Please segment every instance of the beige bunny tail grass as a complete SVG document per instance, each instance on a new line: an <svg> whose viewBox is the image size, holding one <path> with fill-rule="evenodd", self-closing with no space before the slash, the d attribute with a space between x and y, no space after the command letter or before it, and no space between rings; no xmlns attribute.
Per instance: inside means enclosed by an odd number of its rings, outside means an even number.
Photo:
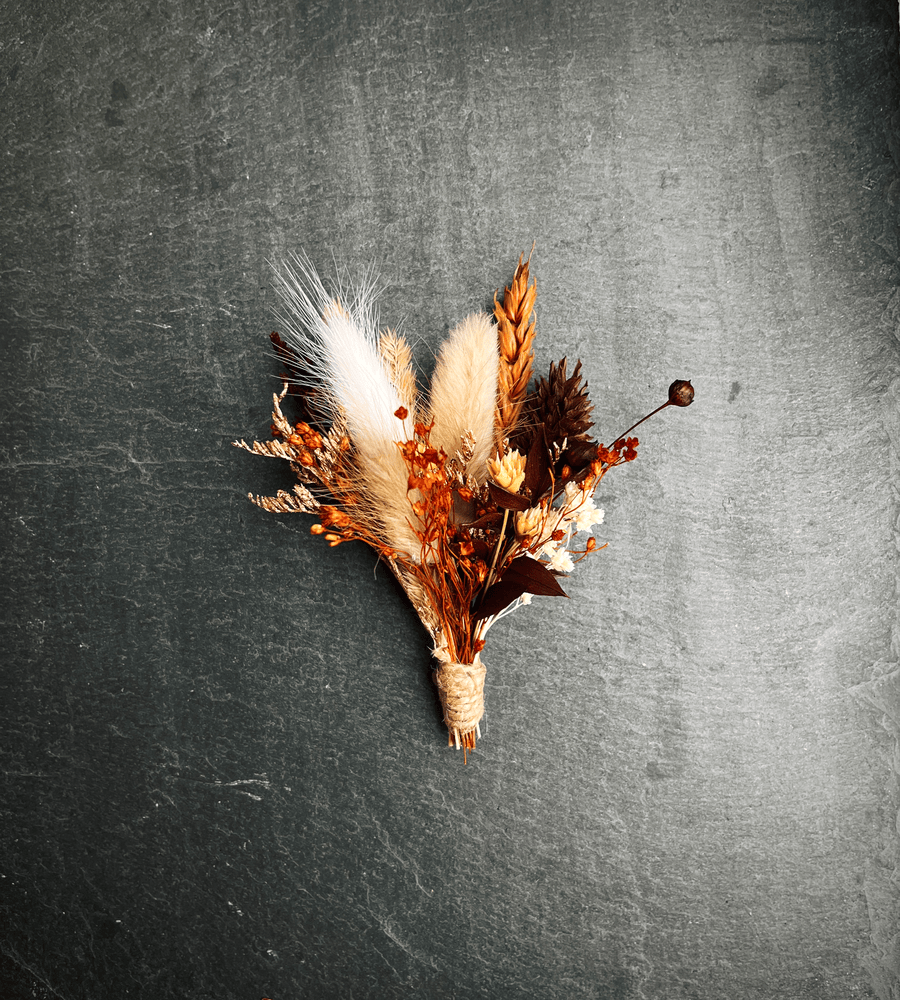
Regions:
<svg viewBox="0 0 900 1000"><path fill-rule="evenodd" d="M430 401L430 416L434 423L430 441L452 458L462 448L465 436L469 431L474 438L474 448L466 466L466 473L481 482L487 477L487 461L493 455L495 414L497 406L498 362L497 330L487 314L471 314L456 327L441 347L432 382Z"/></svg>

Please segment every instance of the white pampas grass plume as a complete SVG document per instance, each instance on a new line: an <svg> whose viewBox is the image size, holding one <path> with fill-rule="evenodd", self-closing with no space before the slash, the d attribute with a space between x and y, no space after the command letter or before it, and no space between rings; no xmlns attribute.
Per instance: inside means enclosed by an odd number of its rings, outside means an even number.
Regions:
<svg viewBox="0 0 900 1000"><path fill-rule="evenodd" d="M329 294L307 256L292 255L290 260L274 268L276 289L283 305L278 314L286 343L303 360L303 379L322 393L322 405L332 418L342 414L354 447L361 475L360 490L369 514L381 523L386 544L418 560L422 544L409 522L414 516L407 497L408 470L396 443L410 440L414 434L412 411L403 420L395 415L401 407L410 410L388 372L378 344L375 287L370 279L336 298Z"/></svg>
<svg viewBox="0 0 900 1000"><path fill-rule="evenodd" d="M487 463L494 451L494 421L498 389L498 344L496 328L486 314L472 314L455 327L440 349L430 392L430 417L435 421L430 440L451 458L461 449L464 435L470 431L474 438L474 450L465 471L480 483L487 478Z"/></svg>

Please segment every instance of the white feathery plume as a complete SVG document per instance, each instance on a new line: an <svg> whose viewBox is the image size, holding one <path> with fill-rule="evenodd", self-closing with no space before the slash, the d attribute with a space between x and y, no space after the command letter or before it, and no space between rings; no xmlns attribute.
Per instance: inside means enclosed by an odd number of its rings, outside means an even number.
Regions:
<svg viewBox="0 0 900 1000"><path fill-rule="evenodd" d="M329 294L307 256L291 255L291 260L273 268L282 307L278 314L286 343L304 361L303 379L323 393L323 406L332 417L343 414L363 478L360 486L371 512L383 525L386 543L418 561L422 544L409 523L413 513L407 497L408 470L397 445L414 437L414 414L401 419L394 414L405 404L388 373L378 346L375 288L370 279L349 293L346 302Z"/></svg>
<svg viewBox="0 0 900 1000"><path fill-rule="evenodd" d="M471 314L455 327L440 349L430 391L430 417L435 421L430 440L451 458L461 449L464 435L470 431L474 438L474 450L465 470L481 484L487 477L487 463L494 453L494 422L498 388L498 343L496 327L486 313Z"/></svg>

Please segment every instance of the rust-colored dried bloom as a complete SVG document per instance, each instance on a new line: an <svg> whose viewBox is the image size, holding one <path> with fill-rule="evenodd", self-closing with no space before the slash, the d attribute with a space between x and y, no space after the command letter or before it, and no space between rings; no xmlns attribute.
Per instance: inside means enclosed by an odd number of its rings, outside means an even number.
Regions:
<svg viewBox="0 0 900 1000"><path fill-rule="evenodd" d="M690 405L694 398L694 390L689 380L676 380L670 386L668 392L668 400L670 404L684 407Z"/></svg>
<svg viewBox="0 0 900 1000"><path fill-rule="evenodd" d="M624 451L622 455L623 462L629 462L634 460L637 456L637 447L639 443L638 438L627 438L624 443Z"/></svg>

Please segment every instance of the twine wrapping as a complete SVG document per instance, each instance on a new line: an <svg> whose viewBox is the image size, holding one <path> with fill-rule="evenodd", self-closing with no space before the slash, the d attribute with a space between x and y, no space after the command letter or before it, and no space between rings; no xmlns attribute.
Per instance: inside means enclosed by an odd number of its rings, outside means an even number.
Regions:
<svg viewBox="0 0 900 1000"><path fill-rule="evenodd" d="M486 670L477 655L473 664L442 662L435 672L435 680L444 714L444 720L449 732L449 743L459 748L466 735L474 731L480 737L479 722L484 713L484 682Z"/></svg>

